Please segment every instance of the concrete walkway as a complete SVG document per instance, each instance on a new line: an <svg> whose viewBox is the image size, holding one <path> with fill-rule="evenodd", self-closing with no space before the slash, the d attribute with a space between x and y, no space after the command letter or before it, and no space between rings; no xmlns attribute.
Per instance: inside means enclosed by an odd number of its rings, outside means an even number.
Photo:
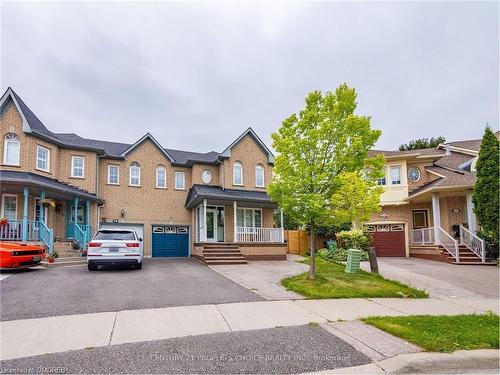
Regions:
<svg viewBox="0 0 500 375"><path fill-rule="evenodd" d="M329 300L264 301L209 305L188 306L75 315L8 321L0 322L1 354L2 360L95 347L222 332L237 331L304 325L312 322L320 324L342 320L354 320L364 317L376 315L387 315L392 316L426 314L462 314L483 313L489 310L498 313L499 300L458 299L451 301L440 299L337 299Z"/></svg>
<svg viewBox="0 0 500 375"><path fill-rule="evenodd" d="M210 266L213 270L259 295L268 300L286 300L303 299L304 297L292 291L286 290L281 284L281 280L288 277L307 272L309 268L307 264L298 263L298 261L305 258L298 255L291 254L287 254L287 260L267 261L250 261L243 267L240 265L218 265Z"/></svg>

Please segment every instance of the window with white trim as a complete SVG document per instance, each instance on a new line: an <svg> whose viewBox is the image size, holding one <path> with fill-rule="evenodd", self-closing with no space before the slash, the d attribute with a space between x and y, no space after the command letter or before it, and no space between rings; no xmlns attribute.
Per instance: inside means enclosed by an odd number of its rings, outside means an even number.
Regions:
<svg viewBox="0 0 500 375"><path fill-rule="evenodd" d="M265 187L264 166L260 164L258 164L256 165L255 176L255 181L256 187Z"/></svg>
<svg viewBox="0 0 500 375"><path fill-rule="evenodd" d="M139 163L135 162L132 162L129 168L129 185L132 186L140 186L140 183L141 171Z"/></svg>
<svg viewBox="0 0 500 375"><path fill-rule="evenodd" d="M72 156L72 160L71 177L82 178L84 177L84 157L78 156Z"/></svg>
<svg viewBox="0 0 500 375"><path fill-rule="evenodd" d="M255 209L237 208L237 227L243 227L258 228L262 227L262 209Z"/></svg>
<svg viewBox="0 0 500 375"><path fill-rule="evenodd" d="M176 171L175 174L175 189L180 190L184 190L185 188L185 174L184 172Z"/></svg>
<svg viewBox="0 0 500 375"><path fill-rule="evenodd" d="M233 165L233 185L243 185L243 168L241 162L234 162Z"/></svg>
<svg viewBox="0 0 500 375"><path fill-rule="evenodd" d="M167 186L167 180L166 169L164 166L160 165L161 166L157 166L156 171L156 188L161 188L165 189Z"/></svg>
<svg viewBox="0 0 500 375"><path fill-rule="evenodd" d="M108 165L108 184L117 185L119 185L119 166L117 165L110 165L112 164Z"/></svg>
<svg viewBox="0 0 500 375"><path fill-rule="evenodd" d="M394 185L400 185L401 183L401 166L391 166L390 168L391 184Z"/></svg>
<svg viewBox="0 0 500 375"><path fill-rule="evenodd" d="M377 180L377 184L381 186L385 186L387 184L386 177L386 168L383 169L384 176L382 178L378 178Z"/></svg>
<svg viewBox="0 0 500 375"><path fill-rule="evenodd" d="M4 140L4 147L3 164L7 165L11 165L20 166L20 141L17 135L13 133L6 133Z"/></svg>
<svg viewBox="0 0 500 375"><path fill-rule="evenodd" d="M36 168L44 171L49 171L50 169L50 149L46 148L42 146L38 145L37 147L36 162Z"/></svg>
<svg viewBox="0 0 500 375"><path fill-rule="evenodd" d="M17 220L17 195L9 194L3 194L2 197L2 214L1 216L6 218L8 220Z"/></svg>

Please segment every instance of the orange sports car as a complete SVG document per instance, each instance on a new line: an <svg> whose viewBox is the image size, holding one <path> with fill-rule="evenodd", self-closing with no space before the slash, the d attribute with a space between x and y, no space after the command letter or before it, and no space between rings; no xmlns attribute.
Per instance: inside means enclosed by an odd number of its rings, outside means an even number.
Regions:
<svg viewBox="0 0 500 375"><path fill-rule="evenodd" d="M20 269L32 267L40 264L40 262L45 258L45 250L42 246L19 243L4 243L0 242L0 269L4 270L9 269Z"/></svg>

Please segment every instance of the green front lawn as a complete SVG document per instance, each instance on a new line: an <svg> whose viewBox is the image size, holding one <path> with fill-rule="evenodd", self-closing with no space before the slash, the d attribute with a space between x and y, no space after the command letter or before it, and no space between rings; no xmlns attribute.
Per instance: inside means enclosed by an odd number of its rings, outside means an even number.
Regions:
<svg viewBox="0 0 500 375"><path fill-rule="evenodd" d="M442 352L449 352L463 349L467 350L478 349L499 349L499 317L494 314L486 314L484 315L429 316L383 317L372 317L363 319L363 321L396 336L400 337L421 347L427 351Z"/></svg>
<svg viewBox="0 0 500 375"><path fill-rule="evenodd" d="M342 298L362 298L389 297L403 298L407 297L412 298L427 298L428 296L426 292L416 289L395 281L384 279L382 276L362 271L356 274L351 274L345 273L345 265L326 261L316 257L316 276L315 280L308 280L308 273L286 278L282 280L282 285L288 289L311 299ZM308 264L309 260L307 259L301 262Z"/></svg>

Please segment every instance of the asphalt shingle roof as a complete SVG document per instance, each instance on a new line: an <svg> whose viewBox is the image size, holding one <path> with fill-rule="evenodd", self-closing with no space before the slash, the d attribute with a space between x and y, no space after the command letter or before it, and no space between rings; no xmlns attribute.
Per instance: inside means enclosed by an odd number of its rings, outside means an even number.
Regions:
<svg viewBox="0 0 500 375"><path fill-rule="evenodd" d="M12 171L0 170L0 180L4 183L21 183L24 185L32 185L49 190L53 190L59 193L77 196L101 202L102 200L92 193L56 179L51 178L37 174L28 172Z"/></svg>
<svg viewBox="0 0 500 375"><path fill-rule="evenodd" d="M272 204L272 201L266 192L234 189L224 189L218 186L202 185L195 184L189 190L185 205L186 207L191 208L201 203L203 199L209 199L225 201L241 201L268 204Z"/></svg>

